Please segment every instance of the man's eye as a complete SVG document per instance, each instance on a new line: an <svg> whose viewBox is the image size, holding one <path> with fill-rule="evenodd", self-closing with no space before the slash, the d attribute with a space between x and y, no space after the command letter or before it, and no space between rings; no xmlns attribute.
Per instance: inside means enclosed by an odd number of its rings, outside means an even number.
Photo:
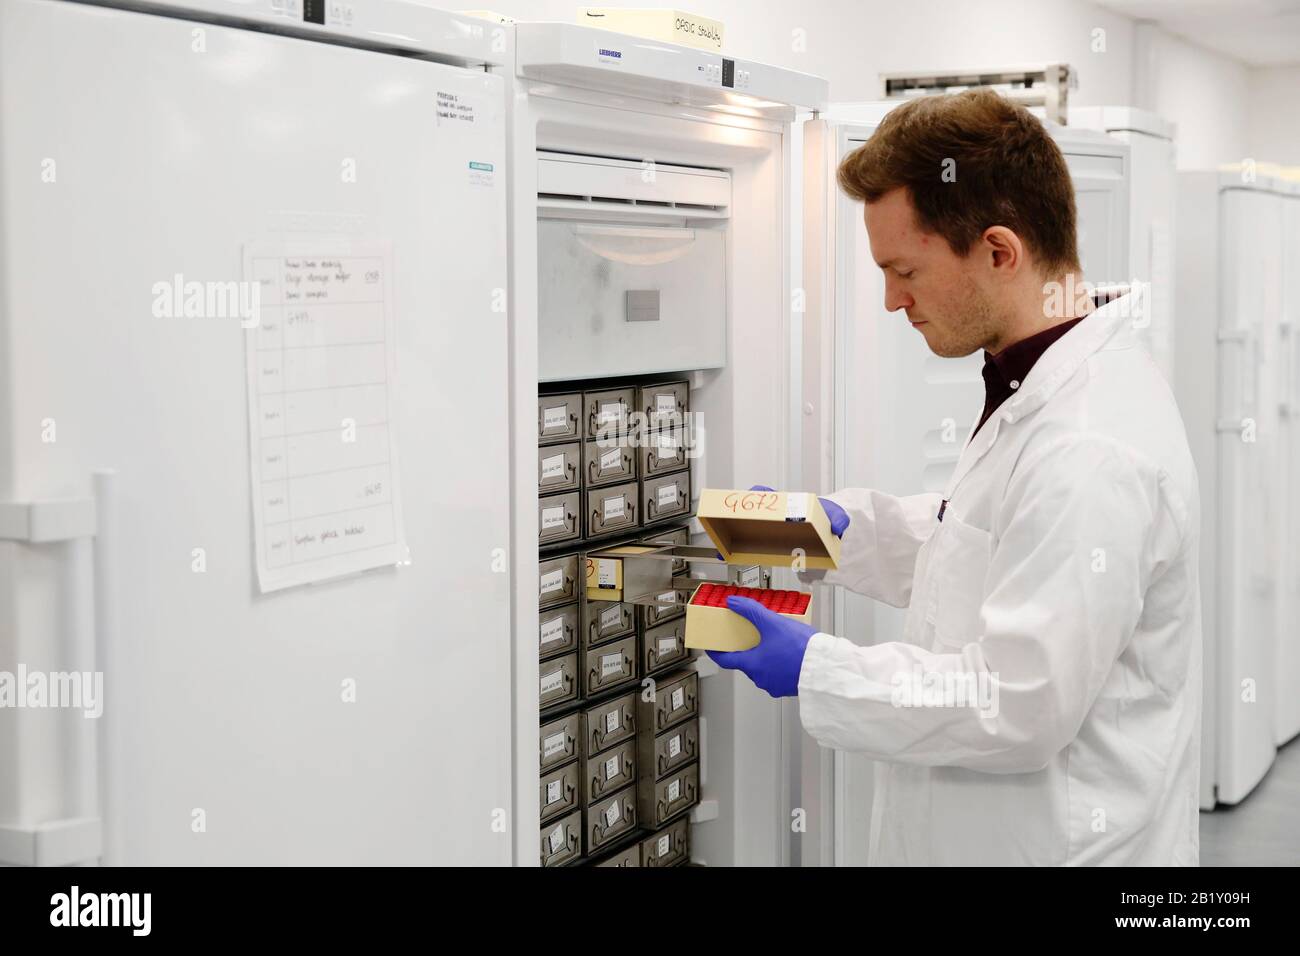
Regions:
<svg viewBox="0 0 1300 956"><path fill-rule="evenodd" d="M897 275L901 278L907 279L912 277L914 273L914 269L910 271L904 272L898 271Z"/></svg>

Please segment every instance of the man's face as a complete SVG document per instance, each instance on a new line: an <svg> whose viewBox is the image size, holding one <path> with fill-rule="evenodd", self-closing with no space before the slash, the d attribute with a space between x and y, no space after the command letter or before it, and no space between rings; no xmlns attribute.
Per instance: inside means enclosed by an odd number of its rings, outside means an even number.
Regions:
<svg viewBox="0 0 1300 956"><path fill-rule="evenodd" d="M944 357L966 356L996 340L1000 325L993 302L982 283L978 244L966 258L956 255L943 237L921 231L907 189L899 188L888 192L877 201L864 204L864 216L872 256L885 275L885 308L891 312L901 309L935 354Z"/></svg>

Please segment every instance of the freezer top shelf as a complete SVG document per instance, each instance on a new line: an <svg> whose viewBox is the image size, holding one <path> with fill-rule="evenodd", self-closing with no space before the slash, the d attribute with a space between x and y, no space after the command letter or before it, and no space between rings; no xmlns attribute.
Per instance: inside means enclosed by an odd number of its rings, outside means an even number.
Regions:
<svg viewBox="0 0 1300 956"><path fill-rule="evenodd" d="M421 0L129 0L99 5L266 32L272 32L420 58L451 65L476 68L505 65L508 59L507 44L500 42L504 27L485 20L435 9Z"/></svg>
<svg viewBox="0 0 1300 956"><path fill-rule="evenodd" d="M519 77L621 94L664 103L702 107L736 115L787 121L793 118L795 108L823 110L829 101L829 83L820 77L698 49L568 23L536 22L516 24L516 67Z"/></svg>

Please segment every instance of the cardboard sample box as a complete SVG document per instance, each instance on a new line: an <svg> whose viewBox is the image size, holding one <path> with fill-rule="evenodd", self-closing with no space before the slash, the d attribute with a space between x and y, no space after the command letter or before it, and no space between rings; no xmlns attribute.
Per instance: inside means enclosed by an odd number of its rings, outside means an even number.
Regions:
<svg viewBox="0 0 1300 956"><path fill-rule="evenodd" d="M774 612L810 625L812 618L812 595L797 591L749 588L705 582L696 591L687 607L685 647L718 651L737 651L750 649L758 645L760 638L758 630L744 616L729 609L725 600L732 595L753 599Z"/></svg>
<svg viewBox="0 0 1300 956"><path fill-rule="evenodd" d="M704 489L701 494L696 517L728 564L792 567L800 557L804 569L837 569L840 553L840 540L831 532L830 521L816 495L799 492L774 492Z"/></svg>

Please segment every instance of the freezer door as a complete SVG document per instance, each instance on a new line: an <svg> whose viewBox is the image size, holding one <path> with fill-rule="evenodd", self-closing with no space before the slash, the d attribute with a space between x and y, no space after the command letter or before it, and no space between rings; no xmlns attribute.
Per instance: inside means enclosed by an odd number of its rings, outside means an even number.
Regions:
<svg viewBox="0 0 1300 956"><path fill-rule="evenodd" d="M883 278L870 253L861 204L847 198L836 186L835 171L842 157L867 140L884 109L871 121L812 120L804 124L804 270L802 463L805 487L827 490L848 487L881 488L897 494L944 491L984 403L981 352L958 360L936 357L903 316L885 313ZM854 753L823 754L811 739L804 736L801 774L804 806L819 807L817 818L826 829L804 844L804 863L815 862L862 866L867 859L875 769L871 760ZM1078 149L1067 143L1062 147L1075 184L1080 252L1088 281L1125 281L1128 268L1128 148L1119 143ZM864 646L901 639L905 612L836 587L832 600L823 602L817 626Z"/></svg>
<svg viewBox="0 0 1300 956"><path fill-rule="evenodd" d="M1300 600L1300 510L1294 491L1300 484L1300 195L1283 199L1282 288L1282 315L1278 330L1279 393L1279 489L1276 497L1283 548L1278 569L1279 585L1276 679L1278 688L1300 688ZM1276 695L1275 722L1275 742L1280 746L1300 733L1300 694L1283 692Z"/></svg>
<svg viewBox="0 0 1300 956"><path fill-rule="evenodd" d="M507 317L497 309L506 288L503 87L500 77L372 51L80 3L8 0L0 5L0 251L0 501L88 495L92 469L114 468L113 557L118 644L100 651L110 663L105 719L119 747L113 773L130 785L130 799L106 808L105 827L128 834L117 864L506 864L512 847L485 822L511 804L510 578L489 555L509 542ZM388 248L396 381L377 365L389 398L371 407L389 426L374 450L404 491L404 561L329 582L261 594L255 575L245 328L187 288L245 281L243 249L260 241L294 242L304 256L374 241ZM0 545L0 604L25 623L21 636L0 623L0 660L45 661L56 623L89 613L60 586L58 549ZM0 819L21 824L60 816L59 769L37 720L0 739ZM205 808L219 840L175 833L196 806ZM170 291L179 281L185 298L178 314ZM449 782L448 768L473 767ZM340 398L339 426L351 404Z"/></svg>
<svg viewBox="0 0 1300 956"><path fill-rule="evenodd" d="M1217 643L1218 801L1232 805L1242 800L1262 778L1275 756L1274 697L1279 686L1274 668L1279 554L1283 534L1277 520L1278 427L1275 343L1280 312L1283 199L1263 191L1230 189L1221 194L1223 303L1219 336L1218 513L1217 618L1213 623Z"/></svg>
<svg viewBox="0 0 1300 956"><path fill-rule="evenodd" d="M874 127L813 120L805 125L804 280L807 298L803 329L803 455L805 487L826 491L846 487L878 487L900 494L944 491L983 402L982 358L941 359L929 351L922 336L900 315L885 314L883 279L870 254L860 203L848 199L836 186L834 172L840 158L867 140ZM804 806L820 808L822 865L864 865L868 855L874 768L870 759L851 752L824 753L806 736L803 749ZM863 646L901 639L904 612L837 587L816 625ZM803 848L804 864L815 863L813 842Z"/></svg>

